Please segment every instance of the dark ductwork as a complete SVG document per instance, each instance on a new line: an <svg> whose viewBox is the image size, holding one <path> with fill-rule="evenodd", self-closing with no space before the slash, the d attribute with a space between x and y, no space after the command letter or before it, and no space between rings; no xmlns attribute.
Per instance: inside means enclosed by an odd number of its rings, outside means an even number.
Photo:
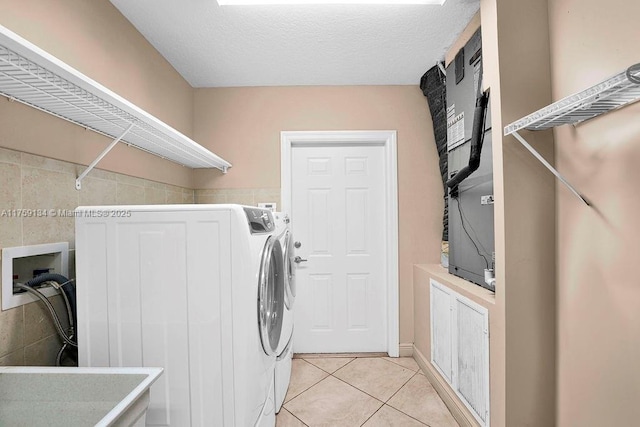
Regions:
<svg viewBox="0 0 640 427"><path fill-rule="evenodd" d="M448 178L447 132L446 109L446 79L441 65L436 65L427 71L422 77L420 81L420 87L427 100L432 118L435 141L439 157L439 165L444 187L444 201L443 230L442 241L448 241L448 205L447 188L445 184Z"/></svg>

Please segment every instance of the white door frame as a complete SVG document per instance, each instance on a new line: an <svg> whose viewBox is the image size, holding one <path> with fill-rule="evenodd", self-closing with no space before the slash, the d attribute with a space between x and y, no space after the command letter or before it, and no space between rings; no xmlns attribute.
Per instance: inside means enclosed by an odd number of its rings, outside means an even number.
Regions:
<svg viewBox="0 0 640 427"><path fill-rule="evenodd" d="M387 277L387 350L390 357L399 357L399 304L398 261L398 199L397 176L397 154L396 131L282 131L281 136L281 199L282 207L281 211L289 213L292 205L291 174L291 169L292 148L296 146L379 146L384 146L385 217L387 252L386 268Z"/></svg>

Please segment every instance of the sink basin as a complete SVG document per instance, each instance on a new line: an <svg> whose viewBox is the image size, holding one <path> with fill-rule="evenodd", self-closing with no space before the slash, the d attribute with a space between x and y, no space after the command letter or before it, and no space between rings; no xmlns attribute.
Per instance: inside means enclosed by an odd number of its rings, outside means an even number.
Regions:
<svg viewBox="0 0 640 427"><path fill-rule="evenodd" d="M163 368L87 368L65 367L0 367L0 426L50 427L125 426L144 426L146 412L149 401L149 387L162 374Z"/></svg>

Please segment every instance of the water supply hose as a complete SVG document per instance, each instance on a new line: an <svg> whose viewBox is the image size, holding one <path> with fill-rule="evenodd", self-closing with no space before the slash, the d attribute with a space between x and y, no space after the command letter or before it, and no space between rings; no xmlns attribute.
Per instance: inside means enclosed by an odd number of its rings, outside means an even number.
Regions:
<svg viewBox="0 0 640 427"><path fill-rule="evenodd" d="M77 348L77 343L73 341L73 334L67 335L53 306L49 300L42 293L35 289L25 284L15 283L14 287L25 291L33 295L41 301L46 306L50 313L52 320L57 331L60 336L66 345L72 346Z"/></svg>
<svg viewBox="0 0 640 427"><path fill-rule="evenodd" d="M77 324L77 315L76 292L75 287L70 279L60 274L50 273L45 273L31 279L23 284L32 288L49 281L55 282L59 284L62 291L65 295L70 307L70 324L74 329Z"/></svg>

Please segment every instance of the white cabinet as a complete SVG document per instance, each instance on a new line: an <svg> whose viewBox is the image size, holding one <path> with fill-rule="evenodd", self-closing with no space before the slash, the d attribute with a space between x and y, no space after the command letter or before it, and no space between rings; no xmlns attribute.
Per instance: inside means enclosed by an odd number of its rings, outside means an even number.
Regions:
<svg viewBox="0 0 640 427"><path fill-rule="evenodd" d="M431 362L482 426L489 427L489 353L488 310L456 292L432 279L430 283L431 320Z"/></svg>

